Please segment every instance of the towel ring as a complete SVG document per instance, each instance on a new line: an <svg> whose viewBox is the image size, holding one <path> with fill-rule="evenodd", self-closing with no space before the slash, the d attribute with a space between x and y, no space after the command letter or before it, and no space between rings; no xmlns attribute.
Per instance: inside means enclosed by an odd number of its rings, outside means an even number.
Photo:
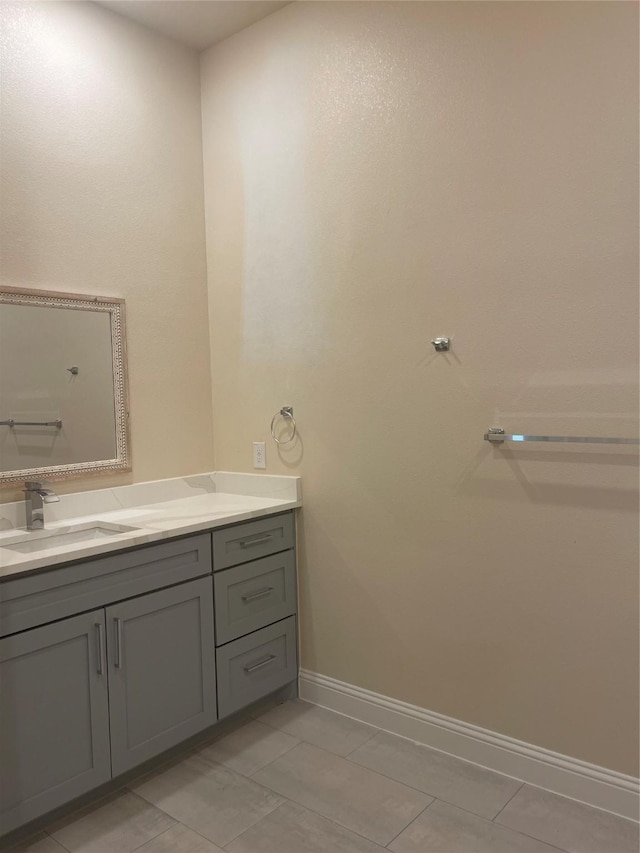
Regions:
<svg viewBox="0 0 640 853"><path fill-rule="evenodd" d="M297 431L296 421L293 415L293 408L289 406L284 406L272 417L270 429L272 438L277 445L285 445L290 443L295 439ZM275 432L275 423L278 417L290 420L292 425L292 435L286 440L281 440L276 437Z"/></svg>

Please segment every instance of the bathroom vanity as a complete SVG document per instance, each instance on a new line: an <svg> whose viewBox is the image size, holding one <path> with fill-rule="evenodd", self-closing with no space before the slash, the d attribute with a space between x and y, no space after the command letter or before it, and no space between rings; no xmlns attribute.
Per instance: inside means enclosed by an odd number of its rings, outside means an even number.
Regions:
<svg viewBox="0 0 640 853"><path fill-rule="evenodd" d="M40 549L5 566L0 587L1 768L0 773L0 834L6 833L133 768L297 678L295 532L294 507L300 505L297 494L288 500L216 493L178 499L102 514L103 524L114 516L154 527L136 527L137 537L147 536L146 544L129 544L130 531L75 546L76 552L93 551L92 556L74 559L68 548L55 548L55 525L49 532L53 565L32 566L47 559ZM9 551L16 535L0 534L0 551ZM264 478L274 481L298 478Z"/></svg>

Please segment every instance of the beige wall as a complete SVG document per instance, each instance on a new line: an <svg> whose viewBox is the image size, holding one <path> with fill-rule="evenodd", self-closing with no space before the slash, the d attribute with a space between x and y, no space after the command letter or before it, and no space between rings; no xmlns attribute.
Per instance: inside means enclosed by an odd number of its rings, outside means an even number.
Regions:
<svg viewBox="0 0 640 853"><path fill-rule="evenodd" d="M120 297L126 299L133 472L115 477L74 480L55 486L58 491L76 491L213 469L211 388L207 312L199 74L196 54L92 3L41 3L3 3L0 7L2 34L2 202L0 212L1 275L3 284ZM13 489L3 489L0 500L11 500L20 495Z"/></svg>
<svg viewBox="0 0 640 853"><path fill-rule="evenodd" d="M202 64L210 319L206 307L198 69L194 54L90 3L2 4L2 202L1 213L2 283L125 297L127 308L134 469L131 475L59 485L66 491L223 468L250 471L251 440L266 439L269 472L302 472L306 489L301 541L302 665L313 670L623 772L637 773L638 690L637 457L622 448L530 447L493 451L481 438L490 424L527 432L630 435L637 431L637 8L628 3L307 3L287 7L207 53ZM302 439L278 456L267 432L272 413L286 403L294 406ZM444 334L453 336L453 353L436 356L428 340ZM212 386L215 406L215 461L212 456Z"/></svg>
<svg viewBox="0 0 640 853"><path fill-rule="evenodd" d="M267 439L268 472L302 472L305 492L301 570L303 667L622 772L638 774L638 625L637 456L623 448L530 446L495 451L481 439L489 425L530 433L632 435L637 431L637 61L637 7L627 3L293 3L206 53L202 61L206 205L216 468L250 470L251 440ZM267 433L272 413L286 403L294 406L302 441L279 456ZM436 356L429 342L436 334L453 336L452 354Z"/></svg>

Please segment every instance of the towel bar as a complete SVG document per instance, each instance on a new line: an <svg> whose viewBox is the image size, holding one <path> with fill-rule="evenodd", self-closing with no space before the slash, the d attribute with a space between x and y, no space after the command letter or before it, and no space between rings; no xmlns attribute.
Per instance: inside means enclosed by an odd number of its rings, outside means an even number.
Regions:
<svg viewBox="0 0 640 853"><path fill-rule="evenodd" d="M600 437L558 436L529 435L517 434L505 434L504 429L492 427L484 435L484 439L493 444L501 444L506 441L519 442L576 443L612 444L623 445L636 445L640 444L640 439L634 438Z"/></svg>

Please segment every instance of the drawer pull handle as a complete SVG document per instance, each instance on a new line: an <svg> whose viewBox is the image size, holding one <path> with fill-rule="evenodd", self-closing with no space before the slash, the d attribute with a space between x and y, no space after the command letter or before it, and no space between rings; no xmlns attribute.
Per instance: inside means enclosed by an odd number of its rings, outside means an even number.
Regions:
<svg viewBox="0 0 640 853"><path fill-rule="evenodd" d="M122 620L119 618L114 618L115 636L115 658L114 665L116 668L120 668L122 664Z"/></svg>
<svg viewBox="0 0 640 853"><path fill-rule="evenodd" d="M241 540L239 544L240 544L240 548L245 548L264 543L270 541L273 535L269 534L268 535L250 539Z"/></svg>
<svg viewBox="0 0 640 853"><path fill-rule="evenodd" d="M96 623L97 644L98 660L97 672L99 676L104 674L104 628L102 623Z"/></svg>
<svg viewBox="0 0 640 853"><path fill-rule="evenodd" d="M247 675L271 663L276 659L276 655L270 655L263 659L264 660L259 661L254 664L244 667L244 671Z"/></svg>
<svg viewBox="0 0 640 853"><path fill-rule="evenodd" d="M245 603L248 603L259 598L269 595L275 588L269 587L265 587L250 593L241 596L241 600Z"/></svg>

